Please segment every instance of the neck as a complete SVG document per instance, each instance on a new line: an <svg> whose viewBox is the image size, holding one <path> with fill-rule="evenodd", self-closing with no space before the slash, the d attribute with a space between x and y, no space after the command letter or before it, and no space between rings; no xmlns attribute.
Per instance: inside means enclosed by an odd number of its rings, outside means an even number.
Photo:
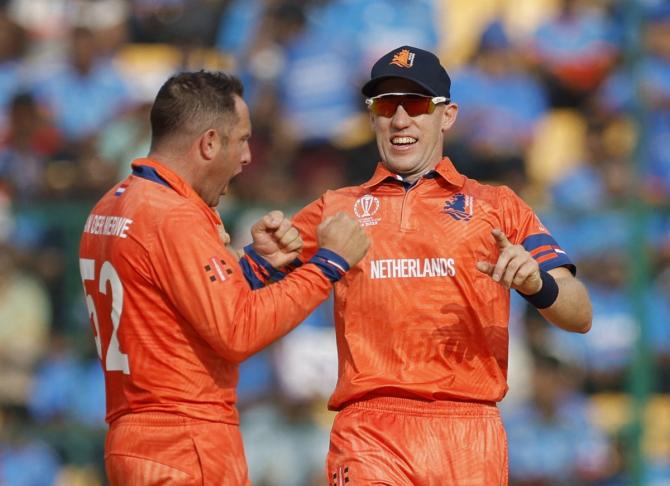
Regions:
<svg viewBox="0 0 670 486"><path fill-rule="evenodd" d="M195 170L194 164L191 163L187 154L183 154L178 150L166 150L162 148L156 149L152 149L146 157L156 161L168 168L179 176L192 187L196 187L198 185L197 174Z"/></svg>
<svg viewBox="0 0 670 486"><path fill-rule="evenodd" d="M391 173L392 172L399 177L404 181L409 183L413 183L418 180L431 171L435 170L441 159L436 162L425 168L415 173L407 174L403 174L395 171L391 169Z"/></svg>

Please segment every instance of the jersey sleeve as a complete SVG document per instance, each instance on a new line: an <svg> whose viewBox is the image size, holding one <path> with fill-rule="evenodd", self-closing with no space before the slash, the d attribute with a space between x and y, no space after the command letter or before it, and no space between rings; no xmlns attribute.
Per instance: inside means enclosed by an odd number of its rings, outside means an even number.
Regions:
<svg viewBox="0 0 670 486"><path fill-rule="evenodd" d="M314 201L298 212L292 219L292 223L298 230L303 241L303 248L300 256L288 265L279 269L275 269L260 255L253 249L253 245L247 245L244 249L244 254L239 262L243 269L247 280L252 288L257 289L274 282L281 280L288 274L313 257L318 250L318 244L316 230L322 219L323 198Z"/></svg>
<svg viewBox="0 0 670 486"><path fill-rule="evenodd" d="M503 230L513 244L521 244L535 259L542 270L546 271L559 267L565 267L575 274L576 268L565 250L561 247L531 208L509 188L503 186L499 188L502 192Z"/></svg>
<svg viewBox="0 0 670 486"><path fill-rule="evenodd" d="M251 289L235 256L225 248L217 234L194 208L183 206L172 211L158 226L150 253L156 280L177 312L226 360L238 362L260 350L289 331L307 317L309 313L327 297L332 286L331 279L315 264L303 265L280 282L255 290Z"/></svg>

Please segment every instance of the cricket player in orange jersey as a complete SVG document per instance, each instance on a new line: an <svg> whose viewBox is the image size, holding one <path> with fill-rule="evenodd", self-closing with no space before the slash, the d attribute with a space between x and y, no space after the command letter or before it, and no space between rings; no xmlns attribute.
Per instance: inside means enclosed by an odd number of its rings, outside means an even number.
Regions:
<svg viewBox="0 0 670 486"><path fill-rule="evenodd" d="M363 86L381 160L371 178L364 184L328 192L298 213L293 220L303 239L302 261L308 261L318 248L316 227L323 218L345 211L364 226L372 242L369 253L335 285L335 314L340 376L328 407L338 411L332 430L327 472L331 486L355 485L490 486L508 483L506 437L496 405L507 393L508 333L510 288L522 294L550 322L570 332L588 332L593 314L586 289L575 277L575 266L530 208L507 187L485 185L460 174L449 159L442 155L444 135L456 121L458 106L450 101L450 79L435 54L406 45L384 55L372 68L371 79Z"/></svg>
<svg viewBox="0 0 670 486"><path fill-rule="evenodd" d="M238 255L226 247L228 239L215 207L232 179L249 161L250 118L239 80L224 73L198 72L173 75L159 90L151 111L152 143L149 157L133 161L132 174L102 197L87 219L80 244L80 268L97 349L105 373L108 431L105 448L105 462L110 484L123 486L176 485L249 485L235 402L239 362L291 330L327 297L333 283L362 258L369 241L357 221L341 213L325 220L315 232L319 248L306 264L271 286L263 287L262 281L284 277L273 269L295 260L302 243L297 231L279 211L271 212L252 227L253 243L238 263Z"/></svg>

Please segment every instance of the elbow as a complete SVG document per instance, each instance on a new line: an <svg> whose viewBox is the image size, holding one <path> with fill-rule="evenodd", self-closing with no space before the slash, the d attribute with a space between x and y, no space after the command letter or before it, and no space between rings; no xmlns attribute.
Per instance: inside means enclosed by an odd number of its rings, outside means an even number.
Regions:
<svg viewBox="0 0 670 486"><path fill-rule="evenodd" d="M227 361L234 364L240 364L248 358L254 354L254 351L247 349L227 349L225 353L221 353L222 357Z"/></svg>
<svg viewBox="0 0 670 486"><path fill-rule="evenodd" d="M569 331L581 334L585 334L590 331L592 327L593 313L592 305L584 287L583 298L573 298L568 304L561 307L562 313L567 322L565 322L566 325L565 329Z"/></svg>
<svg viewBox="0 0 670 486"><path fill-rule="evenodd" d="M216 354L227 362L238 365L255 353L255 351L244 346L239 346L234 343L227 342L225 343L218 343L220 344L213 347Z"/></svg>
<svg viewBox="0 0 670 486"><path fill-rule="evenodd" d="M586 334L591 328L591 320L585 321L573 321L550 321L556 326L565 331L573 333Z"/></svg>
<svg viewBox="0 0 670 486"><path fill-rule="evenodd" d="M585 334L590 331L590 330L592 326L592 322L593 321L589 320L588 321L578 326L577 327L574 331L574 332L582 334Z"/></svg>
<svg viewBox="0 0 670 486"><path fill-rule="evenodd" d="M592 320L593 318L591 306L589 305L587 309L585 309L584 315L580 316L576 321L574 326L572 330L577 333L584 334L590 331L592 326Z"/></svg>
<svg viewBox="0 0 670 486"><path fill-rule="evenodd" d="M592 311L590 305L579 312L549 313L543 314L547 320L556 326L566 331L575 333L584 334L590 330L592 326Z"/></svg>

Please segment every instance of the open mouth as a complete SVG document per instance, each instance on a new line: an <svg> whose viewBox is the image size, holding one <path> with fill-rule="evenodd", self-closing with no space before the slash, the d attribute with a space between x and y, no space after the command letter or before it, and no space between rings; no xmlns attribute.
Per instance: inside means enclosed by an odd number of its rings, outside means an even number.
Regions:
<svg viewBox="0 0 670 486"><path fill-rule="evenodd" d="M418 140L412 137L405 136L403 137L393 137L391 140L392 145L397 146L407 146L415 144Z"/></svg>

